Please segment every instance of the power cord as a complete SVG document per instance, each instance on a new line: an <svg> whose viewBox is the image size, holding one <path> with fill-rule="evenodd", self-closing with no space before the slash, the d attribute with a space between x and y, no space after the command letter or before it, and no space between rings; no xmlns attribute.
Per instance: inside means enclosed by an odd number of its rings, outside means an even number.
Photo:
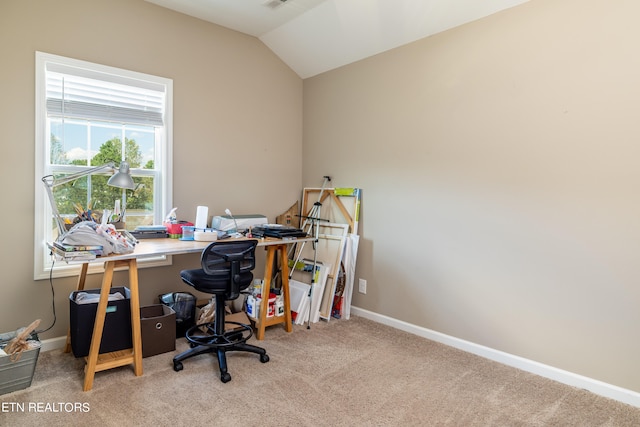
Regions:
<svg viewBox="0 0 640 427"><path fill-rule="evenodd" d="M47 331L53 328L56 323L57 319L55 304L55 292L53 284L53 278L52 273L54 269L55 263L55 257L52 257L52 265L49 274L49 281L51 290L52 300L53 323L47 328L43 330L38 330L34 331L35 334L39 334Z"/></svg>

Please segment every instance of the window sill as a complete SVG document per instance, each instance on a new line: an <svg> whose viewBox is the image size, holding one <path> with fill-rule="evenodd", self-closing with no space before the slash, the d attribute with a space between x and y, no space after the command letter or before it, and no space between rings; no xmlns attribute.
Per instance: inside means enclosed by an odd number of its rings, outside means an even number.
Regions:
<svg viewBox="0 0 640 427"><path fill-rule="evenodd" d="M82 263L78 262L68 264L63 261L56 261L51 275L48 269L34 276L34 280L47 280L50 278L76 277L79 275ZM172 265L172 259L171 255L162 255L155 257L151 257L138 260L138 268L151 268L161 266ZM90 263L87 274L102 274L104 271L104 262L101 262L100 258L98 258ZM116 271L124 269L119 267Z"/></svg>

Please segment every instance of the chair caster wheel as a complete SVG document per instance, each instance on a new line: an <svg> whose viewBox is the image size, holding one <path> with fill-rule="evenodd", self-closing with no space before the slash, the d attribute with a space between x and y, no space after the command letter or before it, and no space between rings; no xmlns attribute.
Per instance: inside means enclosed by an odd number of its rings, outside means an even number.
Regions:
<svg viewBox="0 0 640 427"><path fill-rule="evenodd" d="M174 362L174 368L173 366L174 371L178 372L182 370L183 370L183 364L180 362Z"/></svg>
<svg viewBox="0 0 640 427"><path fill-rule="evenodd" d="M268 355L266 354L262 355L260 355L260 361L263 363L265 363L269 361L270 360Z"/></svg>
<svg viewBox="0 0 640 427"><path fill-rule="evenodd" d="M221 376L221 381L224 383L226 383L230 381L231 379L231 375L228 373L222 373Z"/></svg>

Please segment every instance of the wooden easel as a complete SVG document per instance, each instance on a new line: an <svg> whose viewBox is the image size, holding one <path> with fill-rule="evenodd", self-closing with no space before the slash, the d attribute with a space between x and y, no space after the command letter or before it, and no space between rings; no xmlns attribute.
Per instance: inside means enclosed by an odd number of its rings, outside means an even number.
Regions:
<svg viewBox="0 0 640 427"><path fill-rule="evenodd" d="M315 202L309 199L319 200L322 205L321 214L323 218L327 218L330 222L337 223L345 223L349 225L349 233L358 234L361 197L362 191L358 188L324 188L324 192L322 188L303 188L303 195L301 216L308 216Z"/></svg>

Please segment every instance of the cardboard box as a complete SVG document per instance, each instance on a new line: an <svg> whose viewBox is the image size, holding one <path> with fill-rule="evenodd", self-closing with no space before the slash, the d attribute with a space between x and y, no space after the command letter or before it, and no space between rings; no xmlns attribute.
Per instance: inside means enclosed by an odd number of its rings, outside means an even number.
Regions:
<svg viewBox="0 0 640 427"><path fill-rule="evenodd" d="M99 353L107 353L132 348L131 323L130 290L125 287L112 287L109 294L121 293L126 298L108 302L102 338ZM70 294L70 331L72 351L75 357L83 357L88 355L91 343L98 303L80 304L76 302L77 294L84 292L88 294L100 294L100 289L89 289L91 290L75 291Z"/></svg>
<svg viewBox="0 0 640 427"><path fill-rule="evenodd" d="M227 322L235 322L250 326L252 325L246 313L242 311L237 313L229 314L225 315L225 331L237 329L242 329L242 327L238 325L231 323Z"/></svg>
<svg viewBox="0 0 640 427"><path fill-rule="evenodd" d="M174 351L176 347L176 312L170 307L163 304L158 304L140 308L142 344L142 353L143 357L148 357L167 352Z"/></svg>
<svg viewBox="0 0 640 427"><path fill-rule="evenodd" d="M246 312L242 311L230 314L228 313L225 314L225 331L236 329L242 329L238 325L227 323L228 322L236 322L251 326L251 322ZM199 321L199 320L203 310L211 301L205 300L198 300L196 308L196 314L195 318L196 324L203 323ZM210 320L213 321L213 318Z"/></svg>
<svg viewBox="0 0 640 427"><path fill-rule="evenodd" d="M19 359L12 362L9 355L0 356L0 395L11 392L24 389L30 387L33 378L40 349L40 345L39 341L35 341L38 347L23 351ZM9 337L5 334L2 334L2 342L6 344L15 337L15 333Z"/></svg>

